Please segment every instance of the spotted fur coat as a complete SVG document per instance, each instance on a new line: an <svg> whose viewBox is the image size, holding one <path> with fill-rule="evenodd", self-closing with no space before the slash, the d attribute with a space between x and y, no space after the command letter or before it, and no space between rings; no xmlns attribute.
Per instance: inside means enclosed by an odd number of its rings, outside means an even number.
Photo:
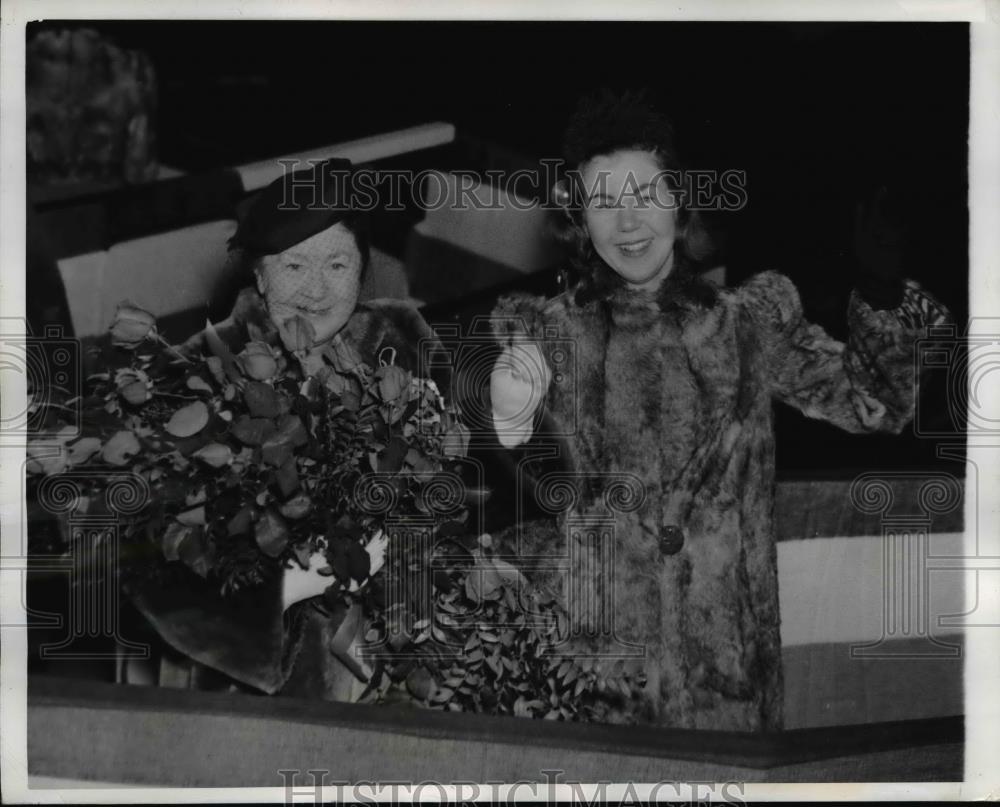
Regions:
<svg viewBox="0 0 1000 807"><path fill-rule="evenodd" d="M571 637L563 650L604 655L604 663L619 658L644 670L645 685L622 705L623 719L697 729L764 730L781 728L783 699L776 551L773 525L774 477L773 402L780 401L850 432L901 431L914 412L914 342L924 326L943 320L946 312L916 284L908 281L903 304L898 309L874 311L855 292L848 310L850 337L843 345L805 320L795 285L781 274L766 272L731 290L720 290L714 306L679 297L622 289L603 300L577 306L569 293L549 300L518 295L503 299L494 312L494 331L502 346L524 331L538 340L554 374L545 404L562 437L554 447L568 454L572 495L542 476L536 494L556 519L521 523L503 537L526 561L549 568L534 574L535 581L558 591L570 613Z"/></svg>

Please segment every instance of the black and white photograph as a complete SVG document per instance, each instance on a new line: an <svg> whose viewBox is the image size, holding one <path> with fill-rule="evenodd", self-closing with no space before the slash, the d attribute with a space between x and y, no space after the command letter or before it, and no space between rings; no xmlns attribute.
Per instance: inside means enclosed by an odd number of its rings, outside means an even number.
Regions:
<svg viewBox="0 0 1000 807"><path fill-rule="evenodd" d="M511 7L398 18L399 8L218 3L190 14L49 2L4 14L2 345L4 800L11 803L183 801L203 797L280 802L432 800L746 804L775 783L809 783L807 798L982 798L997 787L981 722L996 724L1000 548L995 522L1000 412L1000 316L997 303L999 13L995 4L925 14L875 2L865 19L838 13L737 15L721 2L666 18L623 8L576 19Z"/></svg>

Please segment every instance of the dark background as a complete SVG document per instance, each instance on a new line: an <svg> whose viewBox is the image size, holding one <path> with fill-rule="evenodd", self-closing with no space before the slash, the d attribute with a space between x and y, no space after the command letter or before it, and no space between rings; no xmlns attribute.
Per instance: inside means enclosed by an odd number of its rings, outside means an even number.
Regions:
<svg viewBox="0 0 1000 807"><path fill-rule="evenodd" d="M936 293L963 323L966 318L968 266L967 164L969 31L966 23L623 23L93 22L51 25L87 25L151 56L159 78L158 149L162 163L191 171L229 166L435 120L454 122L460 135L490 140L532 159L560 154L562 131L581 93L602 85L618 89L646 87L674 119L687 163L696 168L741 169L747 172L748 206L718 219L731 282L770 267L786 271L800 289L808 316L839 336L845 336L844 317L854 265L851 233L856 205L882 183L891 189L893 214L904 224L906 271ZM789 472L820 468L933 464L935 445L924 438L851 437L778 408L779 467ZM945 391L931 391L941 405Z"/></svg>

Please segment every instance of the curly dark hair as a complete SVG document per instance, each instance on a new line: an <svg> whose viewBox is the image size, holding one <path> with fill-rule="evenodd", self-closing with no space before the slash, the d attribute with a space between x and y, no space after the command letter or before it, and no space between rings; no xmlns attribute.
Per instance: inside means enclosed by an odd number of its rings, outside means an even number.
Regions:
<svg viewBox="0 0 1000 807"><path fill-rule="evenodd" d="M571 265L580 278L575 298L582 304L594 299L601 299L624 285L624 281L595 252L583 223L583 191L579 168L592 158L624 150L641 150L653 153L672 191L679 191L684 168L675 144L674 127L668 118L654 107L644 91L616 93L607 88L581 98L566 130L563 149L566 162L570 169L571 185L565 221L560 236L569 247ZM706 306L714 304L716 296L714 287L698 278L698 269L713 252L707 230L698 213L682 203L677 212L677 238L675 250L675 264L661 297L684 298Z"/></svg>
<svg viewBox="0 0 1000 807"><path fill-rule="evenodd" d="M654 108L642 90L617 94L606 88L581 98L565 132L563 146L564 157L571 166L578 166L594 157L626 149L644 150L655 153L662 168L678 170L683 168L675 145L673 125L667 117Z"/></svg>

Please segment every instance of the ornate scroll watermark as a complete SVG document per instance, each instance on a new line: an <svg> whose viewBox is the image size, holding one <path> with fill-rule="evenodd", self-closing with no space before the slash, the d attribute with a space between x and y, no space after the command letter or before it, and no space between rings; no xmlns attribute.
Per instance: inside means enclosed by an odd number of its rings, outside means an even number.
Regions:
<svg viewBox="0 0 1000 807"><path fill-rule="evenodd" d="M132 642L121 635L119 573L122 519L136 514L149 502L149 486L142 477L130 472L108 473L108 484L104 491L104 507L98 512L90 512L84 484L90 473L67 471L43 479L38 490L38 503L41 508L63 522L69 533L72 550L68 557L48 558L43 560L48 569L67 573L71 596L67 615L66 634L61 641L41 645L40 654L43 659L101 660L108 659L144 659L149 657L150 649L146 644ZM105 639L115 641L115 650L73 649L81 639Z"/></svg>

